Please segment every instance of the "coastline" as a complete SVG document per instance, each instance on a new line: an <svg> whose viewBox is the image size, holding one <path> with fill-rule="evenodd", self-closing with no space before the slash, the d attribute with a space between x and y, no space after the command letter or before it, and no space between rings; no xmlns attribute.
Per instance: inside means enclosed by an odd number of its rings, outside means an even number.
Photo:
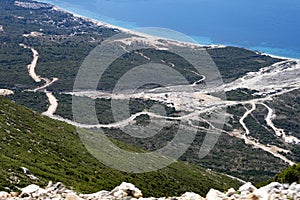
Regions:
<svg viewBox="0 0 300 200"><path fill-rule="evenodd" d="M122 32L142 37L153 40L158 40L162 39L171 42L188 45L191 46L200 47L219 48L223 48L227 47L226 45L218 44L211 44L209 45L201 44L186 34L185 36L194 42L187 42L170 38L162 37L140 32L134 30L126 29L126 28L110 24L106 22L101 21L97 19L95 19L81 15L72 11L60 7L52 4L49 4L53 6L53 8L51 9L58 11L66 13L71 14L75 17L83 19L90 22L94 23L95 25L118 30ZM156 28L154 27L145 27L146 29L151 28ZM169 30L171 29L167 29L165 30ZM40 2L42 1L37 1ZM137 30L139 29L138 27Z"/></svg>
<svg viewBox="0 0 300 200"><path fill-rule="evenodd" d="M273 53L269 53L262 49L249 46L250 47L241 46L233 44L229 44L223 43L217 44L211 43L213 44L203 44L197 40L192 36L188 35L185 35L189 38L195 42L185 42L178 40L170 38L161 37L152 35L153 34L147 34L135 31L135 29L143 28L144 27L139 27L132 29L125 28L120 26L114 25L105 21L91 17L89 17L79 14L75 11L72 11L63 7L55 5L55 3L47 0L37 0L35 1L51 5L58 10L67 13L71 14L75 17L78 17L91 22L100 26L104 26L108 28L117 29L121 31L126 33L130 33L138 36L155 39L163 39L173 41L177 41L177 42L190 44L202 47L213 47L211 48L224 47L230 46L234 47L247 49L247 50L259 52L262 55L270 56L270 57L282 59L287 60L300 60L300 58L291 56L285 56L277 54L273 51ZM265 48L270 48L268 47L262 47Z"/></svg>
<svg viewBox="0 0 300 200"><path fill-rule="evenodd" d="M195 43L185 42L178 40L151 35L144 33L139 32L132 30L127 29L122 27L110 24L99 20L84 16L61 7L52 4L50 5L53 5L53 9L59 11L71 14L75 17L77 17L93 23L99 26L103 26L105 27L119 30L123 32L139 36L149 38L156 40L160 39L164 39L170 41L178 42L184 44L201 47L219 48L223 48L227 47L226 45L218 44L213 44L207 45L198 43L197 41L188 36L186 37L188 37L195 41ZM274 55L256 51L261 55L269 56L271 57L286 60L297 60L299 59L280 56ZM248 49L248 50L252 51L256 50L252 50ZM240 48L245 48L243 47L237 47Z"/></svg>
<svg viewBox="0 0 300 200"><path fill-rule="evenodd" d="M286 60L296 60L300 61L300 58L298 58L287 56L282 56L269 53L259 50L254 49L250 47L246 47L235 45L213 44L202 44L189 35L185 35L194 42L186 42L170 38L161 37L136 31L119 26L111 24L101 20L79 14L73 11L67 9L60 6L58 6L53 3L46 0L45 1L41 0L37 0L35 1L47 4L54 6L53 7L53 9L63 12L71 14L75 17L81 18L85 20L93 23L99 26L103 26L109 28L116 29L123 32L155 40L161 39L178 42L184 44L191 45L199 47L221 48L223 48L229 46L240 48L243 48L252 51L257 52L261 55L269 56L275 58ZM139 27L142 29L143 29L143 27ZM135 28L138 30L140 28ZM148 28L150 27L145 27Z"/></svg>
<svg viewBox="0 0 300 200"><path fill-rule="evenodd" d="M136 31L132 30L122 27L114 25L111 24L100 20L85 16L82 15L64 8L58 6L50 3L46 3L47 4L51 5L54 7L52 9L66 13L71 14L75 17L80 18L93 23L98 26L105 26L103 27L114 29L127 33L155 40L162 39L169 41L176 42L183 44L185 44L199 47L220 48L224 48L228 46L229 45L217 44L208 44L210 45L201 44L190 36L186 35L189 38L194 41L194 43L190 42L186 42L174 39L156 36ZM248 48L237 46L231 45L238 48L243 48L256 52L261 55L269 56L275 58L286 60L299 60L300 62L300 58L296 58L281 56L263 52L261 52L257 50L253 50ZM39 0L36 1L38 2L45 3Z"/></svg>
<svg viewBox="0 0 300 200"><path fill-rule="evenodd" d="M300 59L287 57L274 55L272 54L264 53L260 52L261 55L264 55L269 56L275 58L286 60L295 60L300 61Z"/></svg>

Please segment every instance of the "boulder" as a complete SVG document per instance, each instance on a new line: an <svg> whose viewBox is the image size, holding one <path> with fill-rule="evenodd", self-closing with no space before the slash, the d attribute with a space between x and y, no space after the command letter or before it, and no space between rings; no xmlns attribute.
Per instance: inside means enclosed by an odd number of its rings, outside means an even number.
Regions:
<svg viewBox="0 0 300 200"><path fill-rule="evenodd" d="M191 192L187 192L181 196L180 199L181 200L204 200L204 198L203 198L199 195Z"/></svg>
<svg viewBox="0 0 300 200"><path fill-rule="evenodd" d="M253 184L249 182L245 184L239 188L239 191L243 192L247 192L251 193L255 191L256 190L258 189L256 187L252 185Z"/></svg>
<svg viewBox="0 0 300 200"><path fill-rule="evenodd" d="M48 191L42 188L39 188L38 190L31 194L32 197L37 198L41 197L46 196L46 195Z"/></svg>
<svg viewBox="0 0 300 200"><path fill-rule="evenodd" d="M65 192L66 190L65 186L60 182L57 182L57 183L53 185L52 182L49 182L47 187L46 188L47 191L49 192L61 194Z"/></svg>
<svg viewBox="0 0 300 200"><path fill-rule="evenodd" d="M21 167L22 171L23 169L24 174L29 175L31 174L29 169L25 168L26 167Z"/></svg>
<svg viewBox="0 0 300 200"><path fill-rule="evenodd" d="M298 193L300 194L300 184L298 184L295 186Z"/></svg>
<svg viewBox="0 0 300 200"><path fill-rule="evenodd" d="M66 195L65 200L81 200L81 198L74 193L70 193Z"/></svg>
<svg viewBox="0 0 300 200"><path fill-rule="evenodd" d="M260 197L254 194L250 194L248 195L246 200L260 200Z"/></svg>
<svg viewBox="0 0 300 200"><path fill-rule="evenodd" d="M130 183L123 182L120 186L118 186L111 191L110 194L117 198L127 197L127 196L136 198L137 199L142 197L142 192L132 184Z"/></svg>
<svg viewBox="0 0 300 200"><path fill-rule="evenodd" d="M210 189L210 190L206 196L206 199L209 200L226 200L228 199L226 195L223 193L219 191L214 189Z"/></svg>
<svg viewBox="0 0 300 200"><path fill-rule="evenodd" d="M110 194L110 192L103 190L104 191L100 191L96 193L88 194L82 194L78 195L82 198L87 199L108 199L112 197Z"/></svg>
<svg viewBox="0 0 300 200"><path fill-rule="evenodd" d="M60 182L58 182L54 185L53 186L54 190L61 190L65 189L65 186Z"/></svg>
<svg viewBox="0 0 300 200"><path fill-rule="evenodd" d="M279 189L285 186L283 186L283 185L277 182L273 182L271 183L266 186L263 187L266 188L267 191L269 192L275 189Z"/></svg>
<svg viewBox="0 0 300 200"><path fill-rule="evenodd" d="M295 183L293 183L290 185L289 186L288 188L285 189L293 190L297 191L297 185L299 184Z"/></svg>
<svg viewBox="0 0 300 200"><path fill-rule="evenodd" d="M9 196L12 197L18 197L19 196L19 192L10 192Z"/></svg>
<svg viewBox="0 0 300 200"><path fill-rule="evenodd" d="M0 193L0 199L4 199L8 197L10 195L6 192L2 191Z"/></svg>
<svg viewBox="0 0 300 200"><path fill-rule="evenodd" d="M236 190L234 188L230 188L226 193L226 196L230 197L231 196L235 194L236 194Z"/></svg>
<svg viewBox="0 0 300 200"><path fill-rule="evenodd" d="M53 182L51 181L49 181L49 182L45 189L48 189L52 187L53 186Z"/></svg>
<svg viewBox="0 0 300 200"><path fill-rule="evenodd" d="M31 197L32 194L36 192L40 189L40 187L34 184L30 185L26 187L21 189L21 192L20 197L24 198L25 197Z"/></svg>
<svg viewBox="0 0 300 200"><path fill-rule="evenodd" d="M287 189L291 186L289 184L282 184L283 189Z"/></svg>
<svg viewBox="0 0 300 200"><path fill-rule="evenodd" d="M266 188L262 187L263 188L260 188L254 191L253 194L257 195L259 197L264 199L265 197L267 199L269 196L269 194Z"/></svg>

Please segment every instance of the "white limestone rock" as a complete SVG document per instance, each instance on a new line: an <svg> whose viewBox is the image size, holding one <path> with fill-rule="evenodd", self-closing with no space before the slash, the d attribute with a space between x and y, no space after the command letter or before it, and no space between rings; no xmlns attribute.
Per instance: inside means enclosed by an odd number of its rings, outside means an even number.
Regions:
<svg viewBox="0 0 300 200"><path fill-rule="evenodd" d="M53 186L53 182L51 181L49 181L49 182L45 189L48 189L52 187Z"/></svg>
<svg viewBox="0 0 300 200"><path fill-rule="evenodd" d="M206 199L197 194L191 192L187 192L179 197L167 197L153 198L155 197L142 198L142 192L132 184L123 182L120 186L118 186L111 191L101 191L91 194L78 194L74 191L65 188L63 184L59 182L53 185L51 181L46 188L45 190L36 185L30 185L20 190L23 192L19 195L12 195L5 192L0 192L0 199L22 200L21 199L27 200L36 199L59 200L63 199L68 200L138 200L206 200L271 200L275 199L280 200L300 199L300 184L294 183L290 185L286 184L282 184L275 182L260 188L256 189L251 183L247 183L240 187L238 192L232 188L225 193L219 191L214 189L211 189L206 196Z"/></svg>
<svg viewBox="0 0 300 200"><path fill-rule="evenodd" d="M255 191L256 190L258 189L256 187L252 185L253 184L249 182L245 184L239 188L239 191L242 192L247 192L251 193Z"/></svg>
<svg viewBox="0 0 300 200"><path fill-rule="evenodd" d="M33 193L37 192L40 188L40 187L34 184L30 185L26 187L21 189L21 192L20 197L31 197Z"/></svg>
<svg viewBox="0 0 300 200"><path fill-rule="evenodd" d="M189 192L187 192L181 196L180 199L181 200L204 200L204 198L203 198L199 195L195 193Z"/></svg>
<svg viewBox="0 0 300 200"><path fill-rule="evenodd" d="M110 192L103 190L104 191L100 191L96 193L88 194L82 194L78 196L82 198L85 199L103 199L108 200L112 198L112 195L111 197Z"/></svg>
<svg viewBox="0 0 300 200"><path fill-rule="evenodd" d="M270 191L276 188L277 189L281 188L283 185L277 182L271 182L273 183L268 184L270 185L264 186Z"/></svg>
<svg viewBox="0 0 300 200"><path fill-rule="evenodd" d="M259 196L252 193L253 194L250 194L248 195L246 200L260 200L260 197Z"/></svg>
<svg viewBox="0 0 300 200"><path fill-rule="evenodd" d="M223 193L219 191L214 189L210 189L210 190L206 196L206 199L209 200L226 200L228 199L226 195Z"/></svg>
<svg viewBox="0 0 300 200"><path fill-rule="evenodd" d="M2 191L0 193L0 199L4 199L8 197L10 195L6 192Z"/></svg>
<svg viewBox="0 0 300 200"><path fill-rule="evenodd" d="M83 198L81 198L74 193L70 193L66 195L65 200L80 200Z"/></svg>
<svg viewBox="0 0 300 200"><path fill-rule="evenodd" d="M291 183L293 184L289 185L288 189L287 187L286 189L294 191L297 191L297 186L298 184L294 182L295 183ZM299 187L298 189L300 189Z"/></svg>
<svg viewBox="0 0 300 200"><path fill-rule="evenodd" d="M133 197L138 199L142 197L142 192L132 184L130 183L123 182L120 186L118 186L112 190L110 194L118 198L125 197L130 196L128 197Z"/></svg>
<svg viewBox="0 0 300 200"><path fill-rule="evenodd" d="M230 188L226 193L226 196L231 197L233 195L237 193L235 189L234 188Z"/></svg>
<svg viewBox="0 0 300 200"><path fill-rule="evenodd" d="M50 191L60 194L62 194L66 189L64 185L60 182L57 182L57 183L48 188L47 190Z"/></svg>

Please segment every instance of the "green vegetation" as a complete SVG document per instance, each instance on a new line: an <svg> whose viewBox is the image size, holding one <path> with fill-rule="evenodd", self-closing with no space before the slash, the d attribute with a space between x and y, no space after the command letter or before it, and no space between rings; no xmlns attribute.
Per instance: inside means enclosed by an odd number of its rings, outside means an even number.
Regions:
<svg viewBox="0 0 300 200"><path fill-rule="evenodd" d="M206 134L212 134L199 131L193 143L184 155L180 157L180 160L191 163L220 172L242 178L242 179L254 182L259 182L268 179L272 177L281 170L287 167L287 164L268 153L260 149L254 148L250 145L246 145L242 140L230 136L225 133L222 133L217 143L211 151L205 158L199 159L199 150L203 143ZM106 135L117 140L143 148L143 149L152 151L160 148L164 146L173 139L178 129L178 124L176 121L172 121L153 137L145 138L144 139L132 137L119 129L105 129ZM239 117L238 112L243 113L245 108L241 107L230 108L231 111L236 113L233 120L233 125L229 123L224 126L229 130L240 128L240 124L238 123ZM187 127L186 134L190 133L190 131ZM159 126L161 122L157 121L155 122Z"/></svg>
<svg viewBox="0 0 300 200"><path fill-rule="evenodd" d="M275 181L282 183L289 183L298 182L296 183L300 184L300 162L299 164L291 166L286 169L279 174L277 174L274 178Z"/></svg>
<svg viewBox="0 0 300 200"><path fill-rule="evenodd" d="M81 63L91 50L95 47L104 39L115 34L114 29L109 28L99 27L92 23L81 19L75 20L71 14L53 10L51 8L29 9L15 6L13 0L2 0L0 7L0 21L4 30L0 35L0 56L1 70L5 72L0 74L0 86L9 88L32 89L38 85L28 76L27 65L32 61L32 53L29 49L25 49L18 44L23 43L38 50L40 57L37 68L37 73L45 77L56 77L61 78L52 89L55 90L71 90L73 85L74 80ZM37 37L24 37L23 34L27 34L34 31L43 33L43 36Z"/></svg>
<svg viewBox="0 0 300 200"><path fill-rule="evenodd" d="M88 105L92 107L95 106L97 116L100 124L107 124L115 122L112 111L111 104L111 99L98 99L94 100L90 98L84 97L73 97L73 99L77 99L77 101L82 101L82 106L86 106ZM167 106L160 103L152 100L134 99L129 99L129 109L130 114L134 114L145 110L149 110L154 104L163 106L165 108L167 116L176 116L178 112L172 107ZM73 120L72 109L72 96L64 94L55 94L60 103L57 110L55 114L71 120ZM117 100L118 104L126 103L126 100ZM83 116L77 116L80 118L84 118L86 113L82 113ZM121 116L127 116L129 113L125 113ZM86 108L82 109L83 110Z"/></svg>
<svg viewBox="0 0 300 200"><path fill-rule="evenodd" d="M300 138L300 126L299 122L300 116L300 89L296 90L274 98L274 101L269 101L268 104L276 110L276 117L274 121L274 124L278 127L284 129L287 133L296 137Z"/></svg>
<svg viewBox="0 0 300 200"><path fill-rule="evenodd" d="M232 101L243 101L250 100L256 98L260 97L254 94L258 91L253 90L250 90L246 88L238 88L238 89L226 92L226 99Z"/></svg>
<svg viewBox="0 0 300 200"><path fill-rule="evenodd" d="M164 169L149 173L141 174L134 174L117 171L105 166L92 157L85 148L78 136L75 127L50 119L28 109L13 103L1 97L0 102L0 147L1 151L0 156L0 190L4 190L6 186L13 190L17 187L21 187L31 183L33 183L45 186L48 181L61 181L69 187L81 192L95 192L102 189L109 190L121 183L123 181L131 182L141 189L145 196L168 196L179 195L187 191L193 191L204 195L212 187L220 190L224 190L230 187L237 187L240 183L223 175L220 175L197 166L181 162L177 162ZM38 181L30 180L22 171L19 167L26 167L36 176L41 180ZM137 148L117 141L113 141L125 149L138 150Z"/></svg>
<svg viewBox="0 0 300 200"><path fill-rule="evenodd" d="M300 163L297 164L292 166L291 166L285 169L281 172L277 174L271 179L261 182L255 185L258 187L261 187L266 185L272 182L287 183L291 184L295 182L299 184L300 184Z"/></svg>
<svg viewBox="0 0 300 200"><path fill-rule="evenodd" d="M216 64L222 76L224 82L227 83L232 81L243 76L247 73L257 71L261 68L269 66L277 62L282 61L279 59L273 58L269 56L263 56L256 53L256 52L241 48L233 47L227 47L225 48L209 49L207 50Z"/></svg>
<svg viewBox="0 0 300 200"><path fill-rule="evenodd" d="M22 105L26 107L41 113L47 110L49 103L45 93L39 92L33 92L27 91L15 90L13 95L8 96L7 98L13 101L18 104Z"/></svg>
<svg viewBox="0 0 300 200"><path fill-rule="evenodd" d="M254 138L261 143L267 145L275 145L284 149L289 149L290 145L286 144L282 139L275 135L275 133L273 129L268 126L265 120L266 117L268 113L268 110L262 105L256 105L256 110L252 112L253 113L244 120L244 121L246 125L250 128L251 133L251 137ZM295 160L297 156L295 154L293 160Z"/></svg>
<svg viewBox="0 0 300 200"><path fill-rule="evenodd" d="M276 117L273 121L276 127L280 128L285 130L286 135L291 135L297 138L300 138L300 126L299 122L300 116L300 90L298 89L277 97L275 97L273 101L269 101L268 103L270 107L274 108L276 116ZM288 158L293 160L298 163L299 161L300 163L300 150L299 145L290 145L289 148L292 151L286 155Z"/></svg>
<svg viewBox="0 0 300 200"><path fill-rule="evenodd" d="M281 170L287 167L287 164L271 155L259 149L255 149L251 146L246 144L241 140L223 133L220 137L218 142L212 151L208 156L200 160L198 154L206 133L204 132L198 132L194 142L188 150L180 159L181 160L215 170L224 173L236 176L248 181L259 182L271 178ZM117 140L143 148L141 149L152 151L161 148L174 138L174 135L178 129L178 124L174 121L169 121L170 124L166 125L162 130L153 137L147 138L136 138L129 135L118 129L105 129L106 135ZM264 117L266 115L265 110L258 106L258 110L254 113L255 115L247 117L245 121L253 133L252 137L258 139L267 140L272 144L279 141L270 130L266 129ZM243 130L239 122L239 120L246 110L243 105L238 105L233 107L229 107L227 112L232 115L224 126L224 130L228 131L239 130ZM111 101L106 99L97 99L95 103L98 119L100 123L109 123L114 122L111 111ZM57 114L67 118L72 119L71 101L72 99L70 95L56 95L60 102ZM130 100L130 109L131 113L135 113L141 111L150 107L154 103L151 101L144 101L137 99ZM169 107L165 106L169 115L176 115L176 111ZM85 98L85 104L93 105L94 100ZM147 123L147 119L138 118L138 123ZM254 116L260 118L259 122L255 121ZM156 125L160 126L160 122L155 120ZM189 128L185 132L190 133ZM84 97L75 97L82 99ZM195 124L199 123L195 120ZM258 132L262 130L265 132ZM279 144L283 145L281 141Z"/></svg>

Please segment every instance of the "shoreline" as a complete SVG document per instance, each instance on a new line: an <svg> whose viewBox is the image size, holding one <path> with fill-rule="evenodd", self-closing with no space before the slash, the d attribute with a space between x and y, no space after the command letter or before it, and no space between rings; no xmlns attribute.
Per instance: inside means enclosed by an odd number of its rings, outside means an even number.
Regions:
<svg viewBox="0 0 300 200"><path fill-rule="evenodd" d="M94 23L95 25L118 30L119 31L130 34L142 37L149 39L156 40L162 39L170 42L174 42L182 44L184 44L197 47L203 47L218 48L222 48L227 47L226 45L216 44L204 45L206 44L201 44L191 37L187 35L183 34L183 35L195 42L187 42L179 40L163 37L152 35L146 33L140 32L134 30L126 29L126 28L110 24L106 22L96 19L84 16L74 12L58 6L51 4L49 4L53 6L52 10L60 11L66 13L71 14L75 17ZM145 29L152 28L156 28L154 27L144 27ZM136 30L140 29L144 29L141 26L140 28L136 28ZM173 31L170 29L166 29L164 30L169 30ZM38 0L38 3L42 1ZM183 33L178 32L179 33L181 34ZM174 31L175 32L177 32L178 31ZM163 29L165 28L160 28Z"/></svg>
<svg viewBox="0 0 300 200"><path fill-rule="evenodd" d="M163 39L169 41L177 42L183 44L191 45L199 47L223 48L230 46L239 48L243 48L252 51L256 52L261 55L269 56L275 58L286 60L299 60L300 62L300 58L295 58L283 56L275 55L270 53L262 52L258 50L254 50L249 48L238 46L233 45L213 44L206 45L200 43L188 35L183 34L186 36L195 42L195 43L190 42L186 42L174 39L156 36L132 30L122 27L105 22L100 20L82 15L72 11L65 8L63 8L52 3L48 3L47 1L39 0L36 1L38 2L48 4L53 6L53 10L59 11L73 15L75 17L80 18L93 23L98 26L103 26L107 28L117 29L118 30L127 33L147 38L156 40L159 39ZM141 29L144 27L140 27L135 29L139 30L137 29ZM146 27L144 28L149 28L150 27ZM165 29L168 30L172 30L170 29Z"/></svg>
<svg viewBox="0 0 300 200"><path fill-rule="evenodd" d="M280 56L272 54L270 54L263 52L258 52L262 55L269 56L273 58L283 59L284 60L293 60L300 61L300 57L298 60L298 58L294 58L281 56Z"/></svg>
<svg viewBox="0 0 300 200"><path fill-rule="evenodd" d="M151 39L156 39L154 40L163 39L168 41L177 42L183 44L191 45L199 47L226 47L226 45L218 44L212 44L208 45L202 44L197 41L188 35L181 33L182 34L194 42L186 42L174 39L163 37L152 35L149 34L136 31L135 30L146 28L157 28L155 27L138 27L132 30L119 26L115 25L96 19L79 14L75 12L48 2L40 0L35 0L38 2L48 4L53 6L52 10L60 11L66 13L71 14L75 17L80 18L93 23L97 25L98 26L103 26L107 28L117 29L118 30L127 33ZM165 29L180 33L180 32L170 29L165 28ZM164 28L158 27L159 28L164 29Z"/></svg>
<svg viewBox="0 0 300 200"><path fill-rule="evenodd" d="M89 21L99 26L104 26L108 28L110 28L117 29L126 33L129 33L137 35L143 37L155 39L163 39L171 41L174 41L191 45L195 45L199 47L213 47L211 48L226 47L230 46L234 47L247 49L247 50L259 52L261 56L262 55L269 56L275 58L287 60L299 60L300 62L300 58L285 56L276 55L273 53L268 53L264 51L256 49L256 50L250 47L239 46L237 45L216 44L202 44L196 40L191 36L184 34L186 36L196 43L194 43L181 41L179 40L168 38L160 37L135 31L135 29L137 30L141 28L141 29L144 27L138 27L132 30L119 26L108 23L99 19L96 19L92 17L88 17L80 14L75 11L67 10L69 9L58 6L53 3L46 0L45 1L41 0L37 0L35 1L47 4L54 6L53 7L53 9L57 9L59 11L71 14L75 17L81 18L85 20ZM168 29L171 30L173 29Z"/></svg>

